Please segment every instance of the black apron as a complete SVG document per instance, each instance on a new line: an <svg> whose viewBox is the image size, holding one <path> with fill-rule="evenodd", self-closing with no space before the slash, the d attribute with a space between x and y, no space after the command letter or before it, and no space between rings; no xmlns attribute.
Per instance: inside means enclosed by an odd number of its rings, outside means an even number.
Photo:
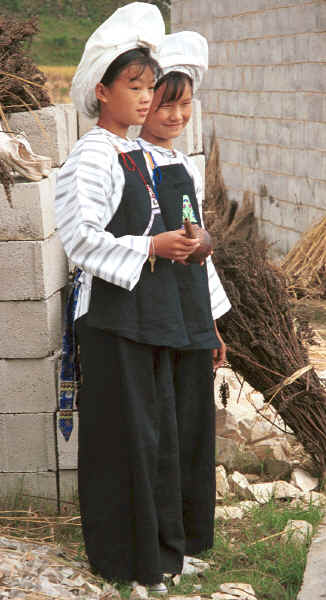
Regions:
<svg viewBox="0 0 326 600"><path fill-rule="evenodd" d="M88 320L90 326L97 327L138 342L159 346L189 349L202 348L211 349L219 346L212 319L206 266L173 264L169 259L157 258L155 265L155 271L151 272L149 261L145 261L140 278L134 289L129 291L96 277L93 278ZM143 235L151 218L151 207L150 196L138 171L128 170L120 154L119 160L124 172L125 185L121 202L117 211L106 229L116 237L127 235ZM182 165L173 165L162 168L163 173L162 182L158 189L158 200L162 214L156 214L148 235L155 235L162 232L180 228L182 224L182 194L187 193L191 200L199 224L200 218L194 188L191 179ZM142 150L129 152L150 187L152 182L148 172Z"/></svg>

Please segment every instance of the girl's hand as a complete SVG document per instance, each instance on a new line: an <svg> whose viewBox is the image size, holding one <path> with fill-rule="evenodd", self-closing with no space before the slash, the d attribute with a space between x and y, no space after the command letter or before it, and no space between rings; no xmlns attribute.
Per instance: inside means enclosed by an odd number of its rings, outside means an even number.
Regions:
<svg viewBox="0 0 326 600"><path fill-rule="evenodd" d="M170 259L185 264L185 262L188 257L200 244L199 240L187 238L183 229L165 232L153 236L155 254L160 257Z"/></svg>
<svg viewBox="0 0 326 600"><path fill-rule="evenodd" d="M214 375L219 367L220 367L225 363L226 359L226 346L217 328L216 323L214 320L214 324L216 335L221 345L220 347L215 349L212 351L213 359L213 367Z"/></svg>

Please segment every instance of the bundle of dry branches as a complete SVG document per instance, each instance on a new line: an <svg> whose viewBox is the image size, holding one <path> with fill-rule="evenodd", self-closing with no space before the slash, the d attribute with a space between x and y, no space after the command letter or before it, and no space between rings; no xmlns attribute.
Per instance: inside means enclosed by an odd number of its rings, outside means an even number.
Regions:
<svg viewBox="0 0 326 600"><path fill-rule="evenodd" d="M309 362L307 345L311 340L311 331L307 323L300 323L295 319L284 273L267 259L267 244L258 238L253 209L249 196L245 195L241 207L229 201L219 164L218 144L215 139L207 168L207 184L205 222L212 236L214 249L213 260L232 305L231 311L219 319L219 328L228 348L228 360L233 370L241 374L252 387L263 394L266 401L271 403L313 459L318 472L324 477L326 466L326 391Z"/></svg>
<svg viewBox="0 0 326 600"><path fill-rule="evenodd" d="M282 263L282 267L289 280L289 290L299 298L305 296L326 298L326 216L321 221L307 232L287 255Z"/></svg>
<svg viewBox="0 0 326 600"><path fill-rule="evenodd" d="M0 19L0 105L3 112L13 112L38 109L38 108L50 105L50 99L44 86L46 79L44 74L40 71L27 54L23 44L27 42L38 32L37 19L33 18L24 22L18 21L12 18L1 16Z"/></svg>
<svg viewBox="0 0 326 600"><path fill-rule="evenodd" d="M5 113L39 109L52 104L45 86L46 77L36 66L26 52L24 46L38 30L37 20L33 18L25 22L21 22L9 17L0 16L0 118L5 126L1 128L6 133L10 130ZM0 181L4 188L8 202L12 207L11 196L11 187L13 180L9 166L1 159L0 164Z"/></svg>
<svg viewBox="0 0 326 600"><path fill-rule="evenodd" d="M240 206L236 200L230 200L225 186L220 166L219 148L218 143L214 137L209 158L206 165L205 182L205 199L203 205L206 226L213 238L217 236L220 238L231 236L248 240L257 234L257 225L254 213L253 203L249 192L245 192Z"/></svg>
<svg viewBox="0 0 326 600"><path fill-rule="evenodd" d="M219 320L219 328L228 347L228 358L233 370L241 374L252 387L263 394L266 401L271 403L305 448L310 453L320 474L324 476L326 465L326 392L313 368L309 363L305 340L306 332L295 324L285 279L283 273L268 261L264 242L257 240L246 241L225 239L217 243L214 252L214 261L223 284L232 304L232 310Z"/></svg>

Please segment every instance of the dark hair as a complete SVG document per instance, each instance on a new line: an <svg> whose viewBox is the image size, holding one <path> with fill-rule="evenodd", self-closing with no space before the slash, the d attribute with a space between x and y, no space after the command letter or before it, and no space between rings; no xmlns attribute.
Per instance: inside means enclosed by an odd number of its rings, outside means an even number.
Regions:
<svg viewBox="0 0 326 600"><path fill-rule="evenodd" d="M190 85L192 91L193 89L193 83L191 78L185 73L177 71L171 71L165 75L156 83L155 90L156 91L160 88L162 84L166 83L166 87L163 94L158 107L157 106L157 110L164 104L175 101L179 100L182 96L184 92L187 81Z"/></svg>
<svg viewBox="0 0 326 600"><path fill-rule="evenodd" d="M138 76L141 76L147 66L153 71L155 78L158 78L161 74L161 69L157 61L152 57L148 48L144 47L139 47L125 52L118 56L108 67L101 80L102 84L108 87L113 84L113 83L125 68L131 65L139 65L140 69Z"/></svg>

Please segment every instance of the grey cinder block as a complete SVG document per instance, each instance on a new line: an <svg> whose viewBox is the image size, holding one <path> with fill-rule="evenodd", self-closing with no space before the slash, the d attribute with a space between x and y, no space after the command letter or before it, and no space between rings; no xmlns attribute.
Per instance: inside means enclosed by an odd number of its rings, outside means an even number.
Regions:
<svg viewBox="0 0 326 600"><path fill-rule="evenodd" d="M56 509L57 495L56 474L52 472L45 472L23 473L19 472L15 473L0 473L0 499L7 499L10 501L17 499L25 499L24 496L33 498L47 498L54 501L53 506L54 510Z"/></svg>
<svg viewBox="0 0 326 600"><path fill-rule="evenodd" d="M77 470L60 470L59 474L60 486L60 497L61 501L74 502L78 497L78 489Z"/></svg>
<svg viewBox="0 0 326 600"><path fill-rule="evenodd" d="M6 198L2 185L0 185L0 240L43 240L52 234L55 229L54 198L55 188L56 172L52 171L49 177L43 179L39 182L26 181L21 178L17 178L12 189L12 201L13 207L11 208Z"/></svg>
<svg viewBox="0 0 326 600"><path fill-rule="evenodd" d="M40 359L4 359L0 360L0 413L52 413L56 410L57 404L57 392L56 387L58 363L58 357L56 354Z"/></svg>
<svg viewBox="0 0 326 600"><path fill-rule="evenodd" d="M11 415L0 415L0 472L30 472L55 471L56 467L54 422L53 415L45 414L13 414Z"/></svg>
<svg viewBox="0 0 326 600"><path fill-rule="evenodd" d="M57 167L62 165L66 159L70 151L70 147L71 143L69 137L72 130L71 124L72 111L68 117L68 110L64 109L62 105L55 105L35 111L31 111L14 113L9 117L9 124L12 130L16 130L20 129L24 131L34 153L50 157L52 160L52 167ZM66 126L68 121L69 127Z"/></svg>
<svg viewBox="0 0 326 600"><path fill-rule="evenodd" d="M199 154L203 152L202 129L202 119L201 104L200 99L194 98L192 104L192 110L193 132L193 154Z"/></svg>
<svg viewBox="0 0 326 600"><path fill-rule="evenodd" d="M66 285L68 274L67 260L59 237L57 233L43 241L16 241L0 242L0 279L2 283L0 290L0 301L9 300L37 300L47 298Z"/></svg>
<svg viewBox="0 0 326 600"><path fill-rule="evenodd" d="M78 112L77 115L77 134L79 139L93 127L95 126L98 120L98 116L92 119L88 118L87 116L80 112Z"/></svg>
<svg viewBox="0 0 326 600"><path fill-rule="evenodd" d="M78 138L78 132L77 113L76 109L72 103L67 104L55 105L58 106L62 106L65 117L65 121L67 140L67 154L70 154L71 151Z"/></svg>
<svg viewBox="0 0 326 600"><path fill-rule="evenodd" d="M197 154L199 155L194 155L190 157L191 162L193 162L199 171L202 179L202 185L203 195L204 197L205 187L205 156L202 154Z"/></svg>
<svg viewBox="0 0 326 600"><path fill-rule="evenodd" d="M179 137L175 139L173 145L175 149L180 151L187 155L194 154L194 134L193 115L189 121L187 125L184 129L182 133Z"/></svg>
<svg viewBox="0 0 326 600"><path fill-rule="evenodd" d="M59 468L64 470L75 469L77 468L77 455L78 433L78 412L74 410L73 415L73 430L70 437L68 441L65 440L60 430L58 425L58 421L59 415L57 415L57 435L59 466Z"/></svg>
<svg viewBox="0 0 326 600"><path fill-rule="evenodd" d="M0 337L1 341L0 352L0 358L39 358L47 356L61 347L62 331L61 308L61 294L58 292L48 299L35 301L10 301L0 302Z"/></svg>

